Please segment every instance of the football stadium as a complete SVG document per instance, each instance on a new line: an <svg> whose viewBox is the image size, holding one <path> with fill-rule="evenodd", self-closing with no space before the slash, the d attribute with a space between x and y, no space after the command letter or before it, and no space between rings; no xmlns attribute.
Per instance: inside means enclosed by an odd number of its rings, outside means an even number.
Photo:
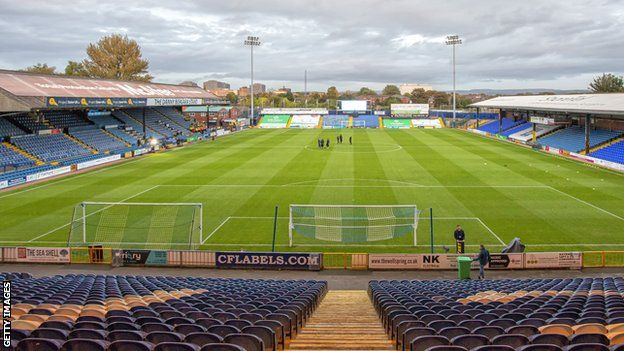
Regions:
<svg viewBox="0 0 624 351"><path fill-rule="evenodd" d="M377 87L378 81L365 68L366 54L352 62L337 50L334 54L358 67L358 75L345 78L325 61L329 73L309 91L307 68L301 92L285 86L296 82L270 70L278 63L253 59L265 51L296 63L294 36L278 43L274 31L241 29L235 36L242 52L228 59L251 64L251 71L222 73L217 67L222 58L189 81L174 83L197 62L191 56L186 63L159 60L148 32L132 27L114 35L107 28L99 42L89 44L85 61L69 61L64 73L40 63L21 70L8 57L0 71L0 275L3 285L3 351L328 351L371 350L438 351L624 351L624 78L613 74L597 75L586 90L456 90L456 67L476 76L484 71L455 64L456 49L482 42L464 43L459 35L411 36L390 39L396 54L426 45L431 65L449 58L437 56L435 46L452 46L452 76L429 78L440 90L425 84L387 84L385 88L350 90L354 83ZM185 18L171 33L181 33L199 20L183 7L154 9L147 15ZM47 50L34 44L28 51L16 50L20 66ZM491 69L479 84L506 81ZM245 78L238 91L215 79L236 81ZM147 55L155 56L153 69L140 51L143 39ZM236 11L215 6L214 22L221 10L236 19ZM1 24L6 38L23 35ZM173 37L158 38L168 45L182 50ZM229 57L229 40L224 39L220 57ZM270 86L254 81L254 68ZM581 76L603 70L595 67L577 74ZM406 62L388 56L389 65ZM76 36L87 44L92 35ZM348 39L334 38L330 46Z"/></svg>

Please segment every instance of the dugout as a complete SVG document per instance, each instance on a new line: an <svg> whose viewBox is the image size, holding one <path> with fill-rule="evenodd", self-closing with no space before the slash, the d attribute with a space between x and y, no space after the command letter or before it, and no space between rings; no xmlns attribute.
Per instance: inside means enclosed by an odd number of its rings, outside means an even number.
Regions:
<svg viewBox="0 0 624 351"><path fill-rule="evenodd" d="M51 111L72 111L77 112L86 119L90 111L108 111L132 109L135 113L132 117L140 123L142 130L138 131L146 141L151 128L145 118L150 108L174 108L180 112L183 106L224 105L228 103L213 94L198 87L159 83L98 79L58 75L45 75L18 71L0 70L0 119L6 119L23 130L25 134L33 134L50 133L50 131L65 132L69 125L64 124L56 125L45 120L45 113ZM19 119L26 114L34 119L33 123L28 119ZM8 136L0 134L0 139ZM141 111L137 116L136 110Z"/></svg>
<svg viewBox="0 0 624 351"><path fill-rule="evenodd" d="M624 94L620 93L610 94L585 94L561 95L503 96L475 103L469 106L476 108L478 117L480 111L487 109L496 109L500 111L498 119L499 132L502 132L504 118L524 119L532 123L533 132L532 143L536 142L535 128L538 124L571 126L575 125L584 128L584 153L589 153L591 144L590 133L592 129L603 129L624 131ZM479 126L479 119L477 119L477 129Z"/></svg>

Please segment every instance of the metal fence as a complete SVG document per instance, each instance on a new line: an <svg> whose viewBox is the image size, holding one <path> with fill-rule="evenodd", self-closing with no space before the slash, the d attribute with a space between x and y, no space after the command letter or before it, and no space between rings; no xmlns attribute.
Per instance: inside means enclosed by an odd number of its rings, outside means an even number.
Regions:
<svg viewBox="0 0 624 351"><path fill-rule="evenodd" d="M587 251L583 253L583 268L595 268L618 267L624 267L624 251Z"/></svg>

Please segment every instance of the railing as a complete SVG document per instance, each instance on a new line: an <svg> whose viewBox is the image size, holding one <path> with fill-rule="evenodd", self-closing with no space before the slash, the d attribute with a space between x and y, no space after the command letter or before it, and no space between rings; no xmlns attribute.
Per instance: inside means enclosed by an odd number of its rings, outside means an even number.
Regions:
<svg viewBox="0 0 624 351"><path fill-rule="evenodd" d="M595 268L618 267L624 267L624 251L587 251L583 253L583 268Z"/></svg>

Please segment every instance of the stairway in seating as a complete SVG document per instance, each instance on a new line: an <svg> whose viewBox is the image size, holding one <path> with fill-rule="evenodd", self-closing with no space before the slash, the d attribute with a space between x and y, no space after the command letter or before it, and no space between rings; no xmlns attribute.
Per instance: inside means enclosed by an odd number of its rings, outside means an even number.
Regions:
<svg viewBox="0 0 624 351"><path fill-rule="evenodd" d="M348 350L393 350L394 348L391 340L389 340L373 307L366 291L342 291L330 290L312 316L303 328L287 346L287 350L295 351Z"/></svg>

